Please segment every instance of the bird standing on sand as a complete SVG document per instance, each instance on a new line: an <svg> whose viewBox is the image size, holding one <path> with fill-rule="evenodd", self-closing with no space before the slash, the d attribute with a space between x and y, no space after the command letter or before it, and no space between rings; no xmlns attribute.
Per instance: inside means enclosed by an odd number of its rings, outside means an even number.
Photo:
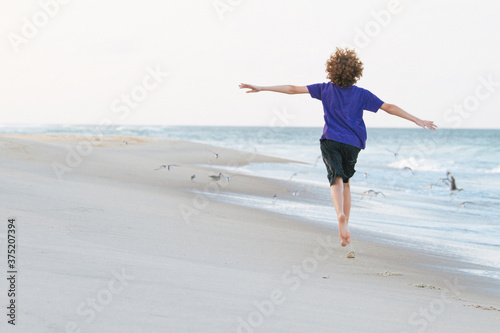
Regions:
<svg viewBox="0 0 500 333"><path fill-rule="evenodd" d="M193 181L196 177L196 176L194 173L191 177L191 181Z"/></svg>
<svg viewBox="0 0 500 333"><path fill-rule="evenodd" d="M213 180L211 181L219 181L223 175L223 174L219 172L219 174L217 175L212 175L208 176Z"/></svg>
<svg viewBox="0 0 500 333"><path fill-rule="evenodd" d="M180 167L180 165L174 164L171 164L167 165L162 165L156 169L154 170L156 171L162 169L167 169L165 170L170 171L174 166L176 167Z"/></svg>

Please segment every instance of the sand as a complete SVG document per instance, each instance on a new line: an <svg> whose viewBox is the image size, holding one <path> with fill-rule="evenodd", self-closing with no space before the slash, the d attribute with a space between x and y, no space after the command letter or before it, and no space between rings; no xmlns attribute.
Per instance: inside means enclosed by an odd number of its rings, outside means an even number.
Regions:
<svg viewBox="0 0 500 333"><path fill-rule="evenodd" d="M2 135L0 139L0 212L0 269L7 275L7 219L14 216L18 224L17 243L16 327L7 323L7 279L0 283L2 309L1 332L352 332L498 332L500 328L499 281L460 273L462 263L453 258L388 246L372 234L352 233L352 247L341 248L336 227L219 201L216 194L227 192L271 197L288 186L288 182L237 173L238 166L254 162L282 163L286 160L181 141L145 138L111 137ZM210 177L229 165L233 166L229 181L224 170L220 181L211 181ZM314 200L313 194L304 194L296 200ZM168 171L160 165L177 164ZM345 258L351 250L356 258Z"/></svg>

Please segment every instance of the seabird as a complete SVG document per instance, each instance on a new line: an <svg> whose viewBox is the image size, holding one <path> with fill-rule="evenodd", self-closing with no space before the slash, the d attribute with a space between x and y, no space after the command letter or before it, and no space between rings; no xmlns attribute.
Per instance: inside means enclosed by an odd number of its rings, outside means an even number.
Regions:
<svg viewBox="0 0 500 333"><path fill-rule="evenodd" d="M446 184L447 185L451 184L450 183L450 180L447 178L440 178L436 184L442 182Z"/></svg>
<svg viewBox="0 0 500 333"><path fill-rule="evenodd" d="M410 167L406 166L405 167L401 169L406 170L412 171L411 172L413 175L414 173L414 172Z"/></svg>
<svg viewBox="0 0 500 333"><path fill-rule="evenodd" d="M399 154L399 151L401 147L401 144L400 144L396 152L393 151L386 148L383 148L386 150L392 153L393 155L394 153L394 158L397 158Z"/></svg>
<svg viewBox="0 0 500 333"><path fill-rule="evenodd" d="M455 179L451 174L450 172L447 172L447 183L448 183L450 187L450 191L454 192L458 192L464 190L461 188L457 188Z"/></svg>
<svg viewBox="0 0 500 333"><path fill-rule="evenodd" d="M430 184L424 189L430 189L436 184Z"/></svg>
<svg viewBox="0 0 500 333"><path fill-rule="evenodd" d="M318 162L321 157L322 159L322 155L318 155L315 162L313 167L315 168L316 167Z"/></svg>
<svg viewBox="0 0 500 333"><path fill-rule="evenodd" d="M456 185L456 182L454 177L450 175L450 190L453 191L459 190Z"/></svg>
<svg viewBox="0 0 500 333"><path fill-rule="evenodd" d="M292 194L292 196L297 196L299 195L299 191L294 191L286 189L286 191Z"/></svg>
<svg viewBox="0 0 500 333"><path fill-rule="evenodd" d="M158 168L154 170L156 171L157 170L159 170L163 168L168 170L169 171L175 166L179 166L181 165L174 164L171 164L167 165L162 165Z"/></svg>
<svg viewBox="0 0 500 333"><path fill-rule="evenodd" d="M222 173L219 172L219 175L212 175L208 176L213 180L211 181L219 181L221 179Z"/></svg>
<svg viewBox="0 0 500 333"><path fill-rule="evenodd" d="M464 203L463 201L460 205L459 204L457 209L464 208L466 204L471 204L474 202L470 202L466 201Z"/></svg>
<svg viewBox="0 0 500 333"><path fill-rule="evenodd" d="M369 195L371 200L372 195L373 196L378 196L380 194L385 197L386 197L383 193L379 191L379 192L372 190L368 190L364 192L363 191L362 196L361 198L362 200L365 195Z"/></svg>
<svg viewBox="0 0 500 333"><path fill-rule="evenodd" d="M208 151L212 153L213 155L214 153L215 158L218 159L220 155L220 153L217 153L212 151L208 149L205 149Z"/></svg>

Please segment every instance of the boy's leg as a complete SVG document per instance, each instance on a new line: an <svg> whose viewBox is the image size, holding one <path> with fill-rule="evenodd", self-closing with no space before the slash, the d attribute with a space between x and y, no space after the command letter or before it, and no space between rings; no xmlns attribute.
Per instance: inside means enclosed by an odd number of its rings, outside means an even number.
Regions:
<svg viewBox="0 0 500 333"><path fill-rule="evenodd" d="M350 178L348 183L343 183L343 210L345 217L346 215L347 220L349 220L351 207L351 201L350 182Z"/></svg>
<svg viewBox="0 0 500 333"><path fill-rule="evenodd" d="M333 203L337 214L337 218L339 227L339 234L341 241L341 245L344 246L348 245L350 242L350 233L347 226L347 218L344 211L344 185L342 177L337 177L334 183L331 187L331 194ZM349 206L350 208L350 201Z"/></svg>
<svg viewBox="0 0 500 333"><path fill-rule="evenodd" d="M351 199L350 182L350 178L348 182L349 183L344 183L343 186L344 186L343 191L343 202L344 214L346 217L346 228L348 228L348 224L350 215L351 207ZM348 242L349 244L351 240L350 237L350 232L348 238Z"/></svg>

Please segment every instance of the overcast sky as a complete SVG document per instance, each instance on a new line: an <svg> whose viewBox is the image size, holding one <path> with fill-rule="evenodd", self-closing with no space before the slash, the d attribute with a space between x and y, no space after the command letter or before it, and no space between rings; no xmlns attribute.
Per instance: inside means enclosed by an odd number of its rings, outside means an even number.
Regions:
<svg viewBox="0 0 500 333"><path fill-rule="evenodd" d="M240 82L268 85L285 84L304 85L326 81L325 61L337 46L354 46L365 65L364 75L357 85L370 90L385 102L396 104L420 118L434 120L441 128L500 128L500 88L500 2L487 0L470 1L460 0L343 1L295 0L108 0L104 1L90 0L0 0L0 92L0 124L93 123L108 121L119 124L190 125L234 125L267 126L276 125L277 113L282 115L279 125L296 126L323 126L322 103L305 95L285 95L272 93L246 94L237 87ZM413 124L380 112L376 114L366 112L365 121L369 127L405 127Z"/></svg>

